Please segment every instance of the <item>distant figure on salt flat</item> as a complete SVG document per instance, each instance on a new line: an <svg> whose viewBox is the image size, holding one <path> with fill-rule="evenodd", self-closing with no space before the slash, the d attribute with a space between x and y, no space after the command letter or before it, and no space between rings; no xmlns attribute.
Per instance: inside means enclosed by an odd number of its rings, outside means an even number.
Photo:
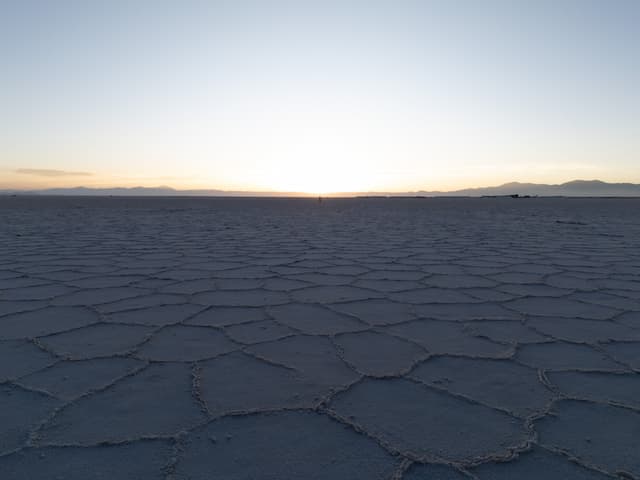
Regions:
<svg viewBox="0 0 640 480"><path fill-rule="evenodd" d="M322 202L322 198L320 195L318 198L318 203L321 204Z"/></svg>

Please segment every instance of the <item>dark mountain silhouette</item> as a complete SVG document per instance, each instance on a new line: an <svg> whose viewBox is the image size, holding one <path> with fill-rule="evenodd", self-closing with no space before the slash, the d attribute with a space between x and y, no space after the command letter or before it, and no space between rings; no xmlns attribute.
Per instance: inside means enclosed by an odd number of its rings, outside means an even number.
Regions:
<svg viewBox="0 0 640 480"><path fill-rule="evenodd" d="M379 192L347 192L325 196L443 196L469 197L518 195L519 196L560 196L583 197L587 196L600 197L640 197L640 184L626 183L609 183L598 180L575 180L560 184L541 184L512 182L497 186L490 187L470 188L452 191ZM231 191L207 189L180 190L165 186L157 187L140 187L92 188L86 187L56 188L36 190L0 190L0 194L9 195L56 195L79 196L263 196L267 197L298 196L312 197L317 195L295 192L247 191Z"/></svg>
<svg viewBox="0 0 640 480"><path fill-rule="evenodd" d="M598 180L574 180L560 184L542 184L511 182L499 186L464 189L450 192L418 192L418 194L430 196L500 196L504 195L559 196L640 196L640 184L626 183L609 183Z"/></svg>

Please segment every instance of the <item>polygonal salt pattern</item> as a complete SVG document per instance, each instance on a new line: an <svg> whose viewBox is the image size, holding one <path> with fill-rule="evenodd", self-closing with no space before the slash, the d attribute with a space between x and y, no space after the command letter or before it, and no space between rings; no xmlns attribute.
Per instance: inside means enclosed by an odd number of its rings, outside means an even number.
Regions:
<svg viewBox="0 0 640 480"><path fill-rule="evenodd" d="M109 478L155 479L264 478L443 480L640 478L637 460L640 354L640 262L637 200L551 199L323 199L135 199L0 197L0 477L14 480Z"/></svg>
<svg viewBox="0 0 640 480"><path fill-rule="evenodd" d="M410 377L433 386L474 400L497 409L503 410L520 417L526 417L543 411L553 398L552 392L541 382L535 369L526 367L507 360L475 359L460 357L437 357L422 363L410 373Z"/></svg>
<svg viewBox="0 0 640 480"><path fill-rule="evenodd" d="M101 323L77 329L40 338L39 342L48 350L59 356L75 360L100 357L110 357L116 355L123 355L130 352L152 335L155 330L151 327L138 325L112 324Z"/></svg>
<svg viewBox="0 0 640 480"><path fill-rule="evenodd" d="M347 419L374 437L387 444L396 452L405 452L412 457L433 458L456 462L472 462L504 454L523 445L529 437L522 421L505 413L402 379L365 380L335 397L329 407L340 416Z"/></svg>
<svg viewBox="0 0 640 480"><path fill-rule="evenodd" d="M583 370L606 371L618 371L625 370L625 366L616 362L605 353L598 350L590 346L581 344L565 344L561 342L530 344L521 346L516 354L515 358L520 362L531 367L550 370Z"/></svg>
<svg viewBox="0 0 640 480"><path fill-rule="evenodd" d="M513 479L524 480L536 480L543 478L550 480L605 480L611 477L600 472L589 468L563 455L551 452L535 446L532 450L520 454L513 460L506 462L484 464L472 470L479 480L509 480Z"/></svg>
<svg viewBox="0 0 640 480"><path fill-rule="evenodd" d="M56 362L57 358L50 353L40 348L34 343L28 341L14 340L0 341L0 383L18 378L40 370Z"/></svg>
<svg viewBox="0 0 640 480"><path fill-rule="evenodd" d="M620 373L616 374L599 372L587 372L566 371L562 372L547 372L547 379L561 392L567 396L605 403L613 403L627 406L640 410L640 373Z"/></svg>
<svg viewBox="0 0 640 480"><path fill-rule="evenodd" d="M161 440L143 440L124 444L90 447L52 447L28 448L8 456L0 457L0 469L3 480L49 480L53 479L78 480L94 479L99 480L122 479L165 480L165 468L172 451L170 442Z"/></svg>
<svg viewBox="0 0 640 480"><path fill-rule="evenodd" d="M420 344L431 354L442 354L459 355L475 357L503 358L509 355L512 349L510 345L498 343L485 338L472 335L463 325L457 322L430 320L418 320L389 327L387 331L394 335Z"/></svg>
<svg viewBox="0 0 640 480"><path fill-rule="evenodd" d="M539 440L542 445L568 452L571 455L588 464L594 465L611 472L628 472L632 477L640 475L640 458L637 447L637 437L640 430L640 412L616 406L573 400L562 400L555 405L551 416L546 416L535 423L540 436Z"/></svg>
<svg viewBox="0 0 640 480"><path fill-rule="evenodd" d="M324 335L336 334L344 332L363 330L367 328L366 324L346 315L341 315L333 311L319 305L303 304L289 304L272 307L266 310L272 319L278 322L296 330L309 334Z"/></svg>
<svg viewBox="0 0 640 480"><path fill-rule="evenodd" d="M42 309L9 315L0 319L0 339L11 339L32 338L70 330L95 323L99 321L99 316L95 313L84 307L47 307Z"/></svg>
<svg viewBox="0 0 640 480"><path fill-rule="evenodd" d="M95 445L105 442L121 442L138 438L169 437L195 426L203 420L204 416L192 393L192 372L188 365L177 363L171 364L154 364L134 375L127 377L107 388L68 404L39 431L37 443L41 445ZM100 412L99 416L93 412Z"/></svg>
<svg viewBox="0 0 640 480"><path fill-rule="evenodd" d="M258 357L277 364L283 365L299 372L321 385L330 385L335 386L346 385L358 379L359 375L349 367L347 363L340 357L338 349L329 339L323 337L299 335L301 336L294 336L271 342L250 346L247 351Z"/></svg>
<svg viewBox="0 0 640 480"><path fill-rule="evenodd" d="M56 407L60 406L61 402L44 394L5 385L0 385L0 419L2 420L0 430L0 454L17 449L25 445L32 431L36 429L39 424L46 420Z"/></svg>
<svg viewBox="0 0 640 480"><path fill-rule="evenodd" d="M241 353L234 353L211 360L202 362L197 373L202 398L209 412L214 415L237 412L309 407L317 406L332 390L330 386L320 384L303 373L284 366L266 362L252 356Z"/></svg>
<svg viewBox="0 0 640 480"><path fill-rule="evenodd" d="M212 478L224 478L228 480L238 480L252 478L276 479L293 478L317 480L332 480L338 478L364 478L374 480L388 479L393 473L398 460L385 451L374 440L358 434L353 429L316 413L295 411L269 414L229 417L215 421L204 428L195 431L177 467L179 477L195 480L208 480Z"/></svg>
<svg viewBox="0 0 640 480"><path fill-rule="evenodd" d="M220 331L212 328L195 326L175 325L163 329L153 335L150 340L137 349L136 356L142 359L157 361L196 361L215 357L238 349L237 344L230 340Z"/></svg>
<svg viewBox="0 0 640 480"><path fill-rule="evenodd" d="M425 350L417 345L382 333L374 332L361 332L357 333L349 333L337 336L335 341L341 350L344 360L365 375L374 376L399 376L406 372L415 364L428 356Z"/></svg>
<svg viewBox="0 0 640 480"><path fill-rule="evenodd" d="M23 377L15 382L30 389L46 392L50 395L65 400L71 400L93 391L109 385L119 378L130 374L143 367L146 363L130 358L102 358L97 359L74 361L61 361L52 366Z"/></svg>

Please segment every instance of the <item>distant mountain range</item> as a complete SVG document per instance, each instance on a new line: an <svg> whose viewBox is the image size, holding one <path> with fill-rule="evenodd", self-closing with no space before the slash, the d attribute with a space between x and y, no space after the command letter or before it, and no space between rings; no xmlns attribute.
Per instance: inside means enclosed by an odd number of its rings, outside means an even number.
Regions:
<svg viewBox="0 0 640 480"><path fill-rule="evenodd" d="M592 196L597 197L614 196L640 196L640 184L626 183L609 183L598 180L575 180L560 184L542 184L511 182L499 186L463 189L449 192L417 192L416 195L435 196L494 196L515 195L526 196L566 196L579 197Z"/></svg>
<svg viewBox="0 0 640 480"><path fill-rule="evenodd" d="M463 197L502 196L514 195L523 196L559 196L582 197L640 197L640 184L626 183L609 183L597 180L575 180L560 184L538 184L513 182L491 187L471 188L452 191L379 192L349 192L326 195L334 197L339 196L433 196L444 197L448 196ZM56 188L37 190L0 190L1 195L53 195L76 196L252 196L256 197L315 196L311 194L294 192L244 191L231 191L206 189L190 190L179 190L164 186L159 187L103 188L75 187L71 188Z"/></svg>

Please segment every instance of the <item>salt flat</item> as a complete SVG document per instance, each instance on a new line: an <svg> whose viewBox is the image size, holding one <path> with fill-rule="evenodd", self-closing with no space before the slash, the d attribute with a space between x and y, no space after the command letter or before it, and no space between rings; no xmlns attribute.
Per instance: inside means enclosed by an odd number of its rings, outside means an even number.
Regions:
<svg viewBox="0 0 640 480"><path fill-rule="evenodd" d="M226 479L575 479L640 478L640 199L324 199L116 198L0 197L0 477L4 479Z"/></svg>

